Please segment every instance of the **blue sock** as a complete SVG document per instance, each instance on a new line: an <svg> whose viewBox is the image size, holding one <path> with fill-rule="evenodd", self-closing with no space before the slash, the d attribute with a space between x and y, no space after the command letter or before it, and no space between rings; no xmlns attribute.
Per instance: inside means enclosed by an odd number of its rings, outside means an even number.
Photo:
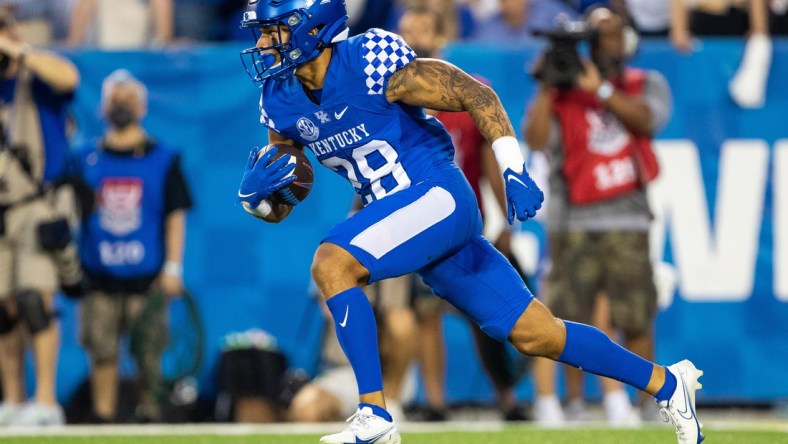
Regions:
<svg viewBox="0 0 788 444"><path fill-rule="evenodd" d="M359 409L366 407L371 408L374 414L388 421L388 422L392 422L393 420L390 414L386 410L379 406L373 404L365 403L360 403L358 406Z"/></svg>
<svg viewBox="0 0 788 444"><path fill-rule="evenodd" d="M566 328L566 340L565 347L558 361L568 364L594 374L611 378L635 387L643 391L648 384L654 368L653 364L629 351L610 340L602 331L588 325L564 321Z"/></svg>
<svg viewBox="0 0 788 444"><path fill-rule="evenodd" d="M654 396L658 402L667 401L671 397L676 389L677 385L677 381L675 376L665 367L665 381L664 385L660 389Z"/></svg>
<svg viewBox="0 0 788 444"><path fill-rule="evenodd" d="M353 369L361 395L382 390L382 376L378 346L376 321L370 303L360 287L353 287L338 294L327 300L327 305L333 317L339 342Z"/></svg>

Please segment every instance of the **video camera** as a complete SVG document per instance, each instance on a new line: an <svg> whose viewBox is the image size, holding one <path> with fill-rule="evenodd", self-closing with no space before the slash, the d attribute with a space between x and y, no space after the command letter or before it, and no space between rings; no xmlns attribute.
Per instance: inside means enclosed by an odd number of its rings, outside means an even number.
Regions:
<svg viewBox="0 0 788 444"><path fill-rule="evenodd" d="M584 21L577 21L565 20L558 23L556 28L549 30L535 30L532 35L539 37L546 37L549 41L549 46L543 57L541 65L532 73L536 79L547 82L558 88L567 89L575 87L577 75L583 71L583 65L578 50L578 43L585 40L590 40L596 32L588 27Z"/></svg>

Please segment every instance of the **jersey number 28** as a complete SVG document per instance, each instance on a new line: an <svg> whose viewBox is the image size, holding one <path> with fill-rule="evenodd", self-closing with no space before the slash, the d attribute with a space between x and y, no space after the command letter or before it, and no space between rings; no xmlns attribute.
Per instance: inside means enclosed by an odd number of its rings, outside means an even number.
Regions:
<svg viewBox="0 0 788 444"><path fill-rule="evenodd" d="M365 204L369 203L373 200L380 199L410 186L411 180L402 166L398 161L398 153L389 143L383 140L373 140L352 150L352 157L357 167L361 178L357 177L356 170L350 161L339 157L332 157L324 160L323 164L337 172L341 166L348 178L356 189L361 189L366 181L370 184L371 195L364 196ZM368 160L375 151L381 156L385 163L377 168L371 168ZM395 184L392 188L391 181L383 181L389 174ZM383 185L389 185L388 189Z"/></svg>

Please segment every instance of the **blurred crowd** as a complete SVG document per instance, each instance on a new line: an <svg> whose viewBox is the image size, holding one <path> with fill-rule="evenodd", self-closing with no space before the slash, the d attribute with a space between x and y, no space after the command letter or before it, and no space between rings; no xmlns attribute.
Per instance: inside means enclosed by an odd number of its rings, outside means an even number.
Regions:
<svg viewBox="0 0 788 444"><path fill-rule="evenodd" d="M507 43L533 39L533 30L553 28L558 17L576 18L594 6L605 6L626 16L632 25L641 35L669 37L675 48L681 51L691 51L694 36L788 34L788 0L473 0L347 0L352 34L374 27L393 30L404 10L415 7L424 7L438 12L445 21L445 38L449 41L486 41L503 39ZM34 45L60 45L96 47L110 49L249 39L237 26L247 3L241 0L0 0L0 7L9 9L19 20L25 40Z"/></svg>

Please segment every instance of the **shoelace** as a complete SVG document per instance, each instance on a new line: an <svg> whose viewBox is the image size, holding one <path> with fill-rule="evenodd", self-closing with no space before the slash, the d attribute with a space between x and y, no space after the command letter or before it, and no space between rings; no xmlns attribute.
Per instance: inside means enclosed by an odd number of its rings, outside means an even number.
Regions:
<svg viewBox="0 0 788 444"><path fill-rule="evenodd" d="M681 424L670 411L672 404L670 400L667 406L661 407L660 411L660 415L663 421L672 423L676 429L676 433L679 438L683 438L685 436L685 432Z"/></svg>
<svg viewBox="0 0 788 444"><path fill-rule="evenodd" d="M348 430L354 431L368 428L368 423L370 419L370 415L365 414L357 410L357 412L345 421L349 423Z"/></svg>

